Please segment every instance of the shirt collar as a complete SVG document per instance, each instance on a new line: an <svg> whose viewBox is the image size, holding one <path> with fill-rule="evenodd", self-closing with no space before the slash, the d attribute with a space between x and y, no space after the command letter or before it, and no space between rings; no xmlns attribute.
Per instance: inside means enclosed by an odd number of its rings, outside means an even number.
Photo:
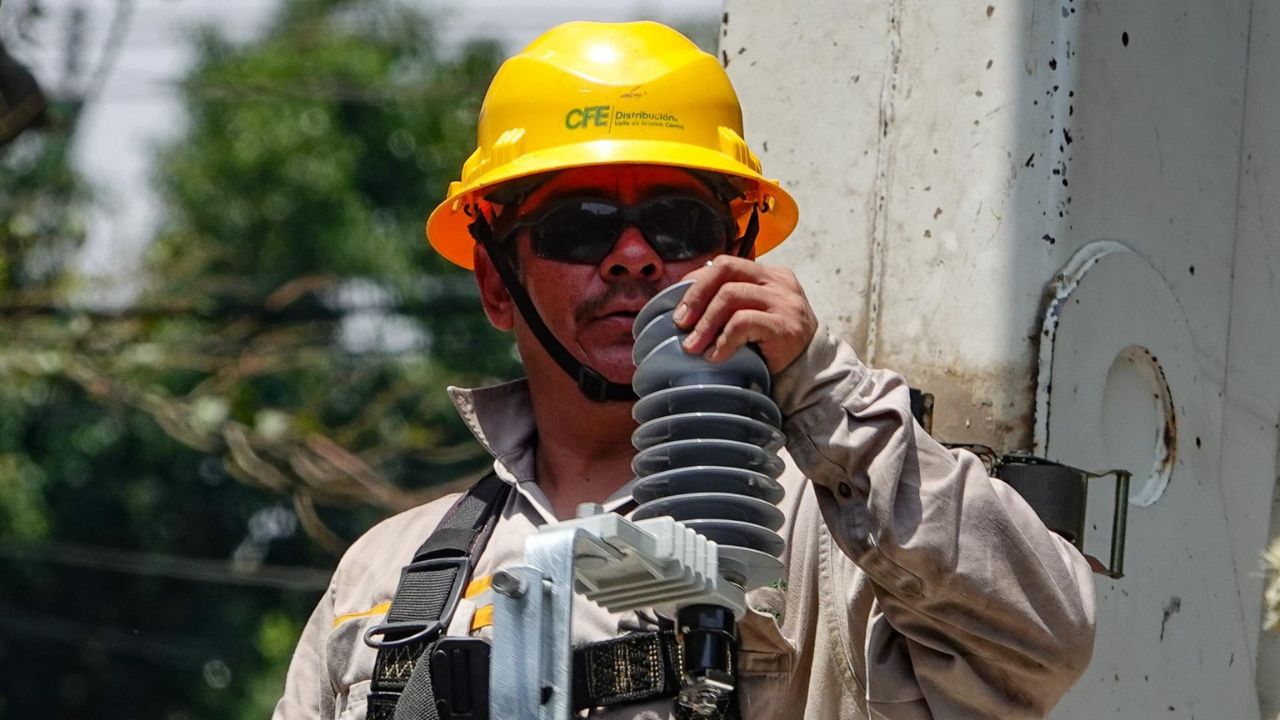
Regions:
<svg viewBox="0 0 1280 720"><path fill-rule="evenodd" d="M448 393L462 419L478 441L494 458L494 468L501 479L514 485L520 494L533 505L546 522L555 522L556 518L549 501L536 482L535 444L537 432L533 417L527 379L522 379L476 388L448 387ZM607 498L603 505L605 511L617 510L632 499L633 478Z"/></svg>
<svg viewBox="0 0 1280 720"><path fill-rule="evenodd" d="M460 416L477 440L512 476L514 482L534 482L534 443L536 435L527 380L521 379L473 389L450 386L448 392Z"/></svg>

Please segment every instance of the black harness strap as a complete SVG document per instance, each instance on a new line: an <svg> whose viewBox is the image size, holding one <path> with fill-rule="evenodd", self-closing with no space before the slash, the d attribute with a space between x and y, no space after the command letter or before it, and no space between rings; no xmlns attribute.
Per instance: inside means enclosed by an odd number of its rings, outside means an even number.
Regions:
<svg viewBox="0 0 1280 720"><path fill-rule="evenodd" d="M573 702L575 710L643 701L674 696L680 689L678 644L673 630L639 632L579 647L573 653Z"/></svg>
<svg viewBox="0 0 1280 720"><path fill-rule="evenodd" d="M438 715L430 673L431 652L447 626L471 574L472 559L480 554L509 494L510 486L491 472L478 482L448 510L436 528L415 553L413 561L402 570L401 578L384 622L366 631L365 643L378 649L368 700L367 717L371 720L437 719Z"/></svg>
<svg viewBox="0 0 1280 720"><path fill-rule="evenodd" d="M753 208L751 216L749 219L743 235L739 240L738 256L745 258L749 257L754 249L759 229L759 217L758 210Z"/></svg>
<svg viewBox="0 0 1280 720"><path fill-rule="evenodd" d="M649 632L637 632L607 640L588 644L575 649L573 656L573 704L575 711L650 701L666 698L675 698L681 687L681 664L680 648L674 628ZM696 720L737 720L740 716L734 692L721 703L717 712L704 716L697 716ZM695 720L693 713L686 708L676 705L673 710L677 720Z"/></svg>

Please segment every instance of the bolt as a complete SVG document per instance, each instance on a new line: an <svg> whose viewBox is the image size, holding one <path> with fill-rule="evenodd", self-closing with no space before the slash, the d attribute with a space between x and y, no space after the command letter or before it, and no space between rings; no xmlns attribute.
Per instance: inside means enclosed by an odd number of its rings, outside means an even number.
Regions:
<svg viewBox="0 0 1280 720"><path fill-rule="evenodd" d="M522 598L527 592L527 586L524 580L518 576L506 571L500 571L494 574L491 582L493 590L507 597L514 599Z"/></svg>
<svg viewBox="0 0 1280 720"><path fill-rule="evenodd" d="M718 704L721 693L712 688L700 687L701 682L697 680L698 684L687 686L678 693L678 703L691 711L694 716L701 717L708 717L718 712Z"/></svg>

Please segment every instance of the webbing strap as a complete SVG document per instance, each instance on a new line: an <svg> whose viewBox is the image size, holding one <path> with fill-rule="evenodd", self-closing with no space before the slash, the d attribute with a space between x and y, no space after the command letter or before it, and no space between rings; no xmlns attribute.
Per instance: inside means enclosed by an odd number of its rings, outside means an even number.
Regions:
<svg viewBox="0 0 1280 720"><path fill-rule="evenodd" d="M439 709L436 701L435 690L431 674L431 658L438 643L438 639L430 642L418 659L396 705L394 720L439 720Z"/></svg>
<svg viewBox="0 0 1280 720"><path fill-rule="evenodd" d="M681 660L679 643L673 628L650 632L638 632L576 648L573 655L573 703L575 711L676 697L681 685ZM736 693L731 693L721 704L719 711L710 715L694 716L690 709L675 705L673 714L679 720L738 720L739 716Z"/></svg>
<svg viewBox="0 0 1280 720"><path fill-rule="evenodd" d="M678 646L674 630L639 632L583 646L576 649L573 656L573 702L575 710L626 703L639 702L666 697L674 697L680 686Z"/></svg>
<svg viewBox="0 0 1280 720"><path fill-rule="evenodd" d="M745 258L749 257L754 249L759 229L759 223L758 210L754 207L743 235L739 240L738 256Z"/></svg>
<svg viewBox="0 0 1280 720"><path fill-rule="evenodd" d="M411 718L435 720L438 716L429 670L431 652L451 617L458 599L470 576L471 558L478 556L486 543L510 490L510 486L491 472L458 499L415 553L412 562L402 570L401 579L384 622L366 632L365 642L378 649L368 699L367 717L371 720L404 720Z"/></svg>

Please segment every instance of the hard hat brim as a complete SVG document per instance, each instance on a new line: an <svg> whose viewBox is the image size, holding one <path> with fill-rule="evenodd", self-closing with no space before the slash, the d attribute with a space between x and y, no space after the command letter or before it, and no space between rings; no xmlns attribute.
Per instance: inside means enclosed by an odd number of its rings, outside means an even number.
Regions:
<svg viewBox="0 0 1280 720"><path fill-rule="evenodd" d="M715 172L743 179L755 184L764 209L759 215L760 227L756 242L756 255L763 254L779 244L791 233L798 221L798 209L793 197L775 181L762 176L749 167L718 151L683 143L655 140L618 139L591 141L558 146L524 154L480 176L465 186L451 188L452 192L430 215L426 224L426 235L433 248L451 262L469 270L473 269L473 240L468 230L472 218L467 212L467 205L474 202L487 191L507 182L547 172L583 167L609 165L660 165Z"/></svg>

